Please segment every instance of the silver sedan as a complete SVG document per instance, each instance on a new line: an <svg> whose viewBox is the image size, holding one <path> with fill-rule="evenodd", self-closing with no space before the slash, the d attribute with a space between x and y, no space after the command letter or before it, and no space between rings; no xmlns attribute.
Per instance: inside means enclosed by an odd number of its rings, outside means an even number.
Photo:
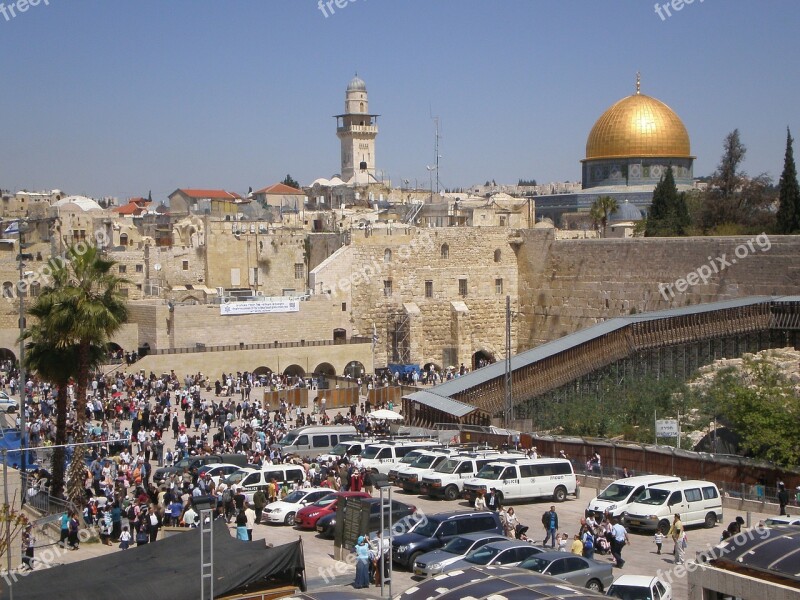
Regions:
<svg viewBox="0 0 800 600"><path fill-rule="evenodd" d="M519 567L555 577L571 584L587 588L601 593L609 587L614 581L611 563L604 563L567 553L555 551L549 551L532 556L518 565Z"/></svg>

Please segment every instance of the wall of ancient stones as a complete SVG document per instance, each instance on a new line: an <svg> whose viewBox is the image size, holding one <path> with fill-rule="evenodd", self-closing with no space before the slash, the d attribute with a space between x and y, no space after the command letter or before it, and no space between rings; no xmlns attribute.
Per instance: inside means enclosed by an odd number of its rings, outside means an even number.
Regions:
<svg viewBox="0 0 800 600"><path fill-rule="evenodd" d="M551 232L528 230L520 233L524 240L519 253L520 284L519 293L522 316L520 347L530 347L555 339L613 317L750 296L797 294L800 290L800 236L768 236L680 238L656 239L555 240Z"/></svg>

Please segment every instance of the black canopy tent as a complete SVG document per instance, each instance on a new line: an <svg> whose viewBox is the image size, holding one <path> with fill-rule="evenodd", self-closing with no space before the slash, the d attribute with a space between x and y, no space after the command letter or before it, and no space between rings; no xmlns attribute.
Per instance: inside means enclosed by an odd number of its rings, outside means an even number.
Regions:
<svg viewBox="0 0 800 600"><path fill-rule="evenodd" d="M99 598L113 598L117 600L152 600L156 598L168 598L172 600L196 600L201 597L200 566L200 529L193 529L153 543L83 561L35 571L24 577L0 578L0 598L7 598L9 583L13 585L14 597L19 600L50 600L57 594L75 600L95 600ZM269 548L263 541L244 542L233 538L224 522L219 520L214 522L214 597L267 588L272 578L277 578L283 583L301 585L304 568L302 541Z"/></svg>

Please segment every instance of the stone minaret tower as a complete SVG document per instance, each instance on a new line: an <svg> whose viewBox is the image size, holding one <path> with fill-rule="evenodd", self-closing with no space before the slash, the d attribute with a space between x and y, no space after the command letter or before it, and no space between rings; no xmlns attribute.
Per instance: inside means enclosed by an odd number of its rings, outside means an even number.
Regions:
<svg viewBox="0 0 800 600"><path fill-rule="evenodd" d="M345 113L334 117L337 119L337 134L341 143L341 178L346 182L350 181L355 174L357 183L369 183L370 176L375 177L375 139L378 133L377 120L378 114L369 114L368 103L368 96L365 82L356 75L347 86L345 105Z"/></svg>

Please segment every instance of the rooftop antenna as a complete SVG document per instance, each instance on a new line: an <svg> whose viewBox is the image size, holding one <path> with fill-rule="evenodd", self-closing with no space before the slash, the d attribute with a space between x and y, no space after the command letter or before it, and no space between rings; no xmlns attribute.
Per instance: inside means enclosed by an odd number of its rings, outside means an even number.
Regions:
<svg viewBox="0 0 800 600"><path fill-rule="evenodd" d="M435 124L435 157L434 168L436 175L436 193L439 194L440 190L439 165L439 159L442 157L439 153L439 143L440 137L439 120L439 116L433 116L429 104L429 113Z"/></svg>

